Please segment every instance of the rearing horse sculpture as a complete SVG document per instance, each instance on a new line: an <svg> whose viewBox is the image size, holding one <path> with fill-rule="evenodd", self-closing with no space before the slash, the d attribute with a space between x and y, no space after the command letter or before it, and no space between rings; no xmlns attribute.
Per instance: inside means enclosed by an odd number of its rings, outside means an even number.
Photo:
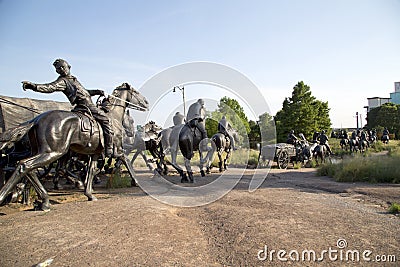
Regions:
<svg viewBox="0 0 400 267"><path fill-rule="evenodd" d="M9 145L16 142L24 136L28 134L33 156L20 160L14 172L7 182L0 190L0 204L4 202L8 194L25 175L28 178L42 200L41 210L50 210L49 197L47 192L35 174L34 170L47 165L59 159L70 150L81 154L85 154L90 156L86 178L85 193L89 200L98 200L92 194L92 183L96 164L98 157L102 154L104 141L102 130L98 123L88 116L79 112L75 112L56 110L46 112L27 122L0 135L0 150ZM114 133L114 149L118 155L117 159L121 161L126 166L133 181L134 181L134 170L128 159L122 151L122 135L123 128L121 124L127 107L144 111L147 110L149 105L146 99L137 91L127 83L123 83L122 85L117 87L109 97L110 106L110 110L108 114L112 122Z"/></svg>

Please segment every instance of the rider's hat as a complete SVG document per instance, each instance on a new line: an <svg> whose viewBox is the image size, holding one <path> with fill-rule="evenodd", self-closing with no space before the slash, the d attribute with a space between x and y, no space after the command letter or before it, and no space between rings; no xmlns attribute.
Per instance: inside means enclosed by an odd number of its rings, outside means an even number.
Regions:
<svg viewBox="0 0 400 267"><path fill-rule="evenodd" d="M67 65L70 69L71 67L67 61L63 59L56 59L53 64L53 66L57 68L59 65L64 63L67 64Z"/></svg>

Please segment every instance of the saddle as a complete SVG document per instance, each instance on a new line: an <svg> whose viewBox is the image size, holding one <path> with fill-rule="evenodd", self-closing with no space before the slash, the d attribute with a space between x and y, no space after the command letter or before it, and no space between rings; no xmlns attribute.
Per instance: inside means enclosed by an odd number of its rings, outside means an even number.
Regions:
<svg viewBox="0 0 400 267"><path fill-rule="evenodd" d="M102 129L100 125L92 115L89 109L85 107L79 106L77 106L71 111L75 114L80 118L80 131L83 133L87 133L89 132L90 139L88 143L87 142L87 146L91 147L93 140L93 136L98 133L100 137L102 137L103 133ZM100 138L99 138L101 146L105 147L104 146L104 142L103 138Z"/></svg>
<svg viewBox="0 0 400 267"><path fill-rule="evenodd" d="M84 106L77 106L71 111L75 114L80 118L80 122L81 122L80 126L80 130L83 132L90 132L91 137L93 134L93 129L94 125L98 124L98 123L92 115L90 110Z"/></svg>

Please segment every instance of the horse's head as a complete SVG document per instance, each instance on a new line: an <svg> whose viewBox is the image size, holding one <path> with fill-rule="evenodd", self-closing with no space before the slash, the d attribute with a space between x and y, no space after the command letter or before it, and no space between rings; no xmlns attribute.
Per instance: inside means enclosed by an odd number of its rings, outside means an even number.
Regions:
<svg viewBox="0 0 400 267"><path fill-rule="evenodd" d="M114 90L112 96L113 94L114 98L124 102L125 107L134 109L142 111L147 111L149 108L149 104L145 97L142 95L129 84L127 83L123 83Z"/></svg>

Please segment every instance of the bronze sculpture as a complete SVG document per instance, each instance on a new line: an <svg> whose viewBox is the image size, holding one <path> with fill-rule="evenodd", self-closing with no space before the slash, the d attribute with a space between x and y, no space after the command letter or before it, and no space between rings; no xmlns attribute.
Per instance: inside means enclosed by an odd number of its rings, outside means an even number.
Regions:
<svg viewBox="0 0 400 267"><path fill-rule="evenodd" d="M113 150L112 143L113 132L108 118L104 111L95 106L92 101L91 96L98 95L104 95L104 90L86 90L75 77L71 75L70 70L71 67L68 62L62 59L56 59L53 64L59 76L56 81L45 84L38 84L26 81L22 81L24 90L29 89L37 92L46 93L50 93L60 91L65 94L72 105L89 110L91 114L101 125L103 131L105 143L105 155L108 157L113 156Z"/></svg>
<svg viewBox="0 0 400 267"><path fill-rule="evenodd" d="M193 173L191 167L190 162L194 155L194 151L199 151L200 155L200 165L201 175L204 176L203 164L206 163L207 167L212 158L213 151L207 147L207 135L205 127L205 115L204 100L200 99L194 103L190 106L188 111L186 123L182 128L179 133L179 140L178 144L181 152L184 157L185 165L187 171L188 177L179 167L177 170L180 174L182 178L181 181L183 183L188 182L193 183L194 181ZM208 152L204 159L201 152Z"/></svg>
<svg viewBox="0 0 400 267"><path fill-rule="evenodd" d="M85 114L67 111L53 110L42 114L31 120L15 128L9 130L0 135L0 150L16 142L25 136L29 137L33 154L27 158L20 160L15 170L7 182L0 190L0 203L3 203L9 193L22 178L26 176L30 180L42 201L41 210L50 210L49 197L47 192L35 174L34 170L47 165L57 160L67 153L71 150L80 154L90 155L88 171L86 178L85 193L89 200L96 200L92 193L92 183L95 166L99 157L102 153L103 147L103 136L101 132L101 127ZM127 157L122 152L122 127L121 123L127 107L138 109L143 111L148 109L149 104L143 96L127 83L124 83L115 89L110 97L110 110L109 115L112 120L115 134L114 143L119 155L118 160L122 162L127 167L133 182L134 180L134 171Z"/></svg>
<svg viewBox="0 0 400 267"><path fill-rule="evenodd" d="M218 125L218 133L214 134L211 138L213 146L213 150L216 150L219 160L219 171L221 172L227 169L227 162L231 154L232 150L237 150L234 146L234 140L239 141L239 135L237 131L231 127L225 116L223 116ZM226 156L225 159L222 159L223 152L226 152Z"/></svg>

